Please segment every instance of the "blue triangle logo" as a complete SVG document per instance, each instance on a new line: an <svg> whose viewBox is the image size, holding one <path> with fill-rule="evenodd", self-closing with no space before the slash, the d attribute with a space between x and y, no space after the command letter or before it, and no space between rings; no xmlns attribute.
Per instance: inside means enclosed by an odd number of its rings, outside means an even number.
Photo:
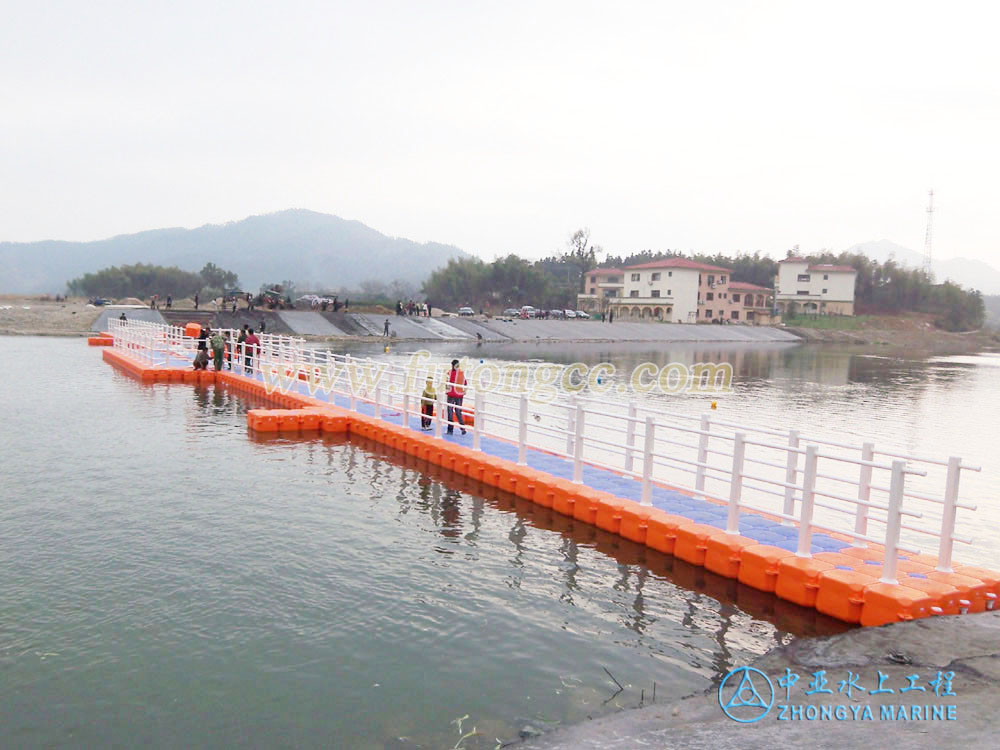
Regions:
<svg viewBox="0 0 1000 750"><path fill-rule="evenodd" d="M764 709L769 708L769 704L762 699L753 682L750 676L749 670L744 670L742 679L736 689L729 701L725 704L724 708L751 707L758 707Z"/></svg>

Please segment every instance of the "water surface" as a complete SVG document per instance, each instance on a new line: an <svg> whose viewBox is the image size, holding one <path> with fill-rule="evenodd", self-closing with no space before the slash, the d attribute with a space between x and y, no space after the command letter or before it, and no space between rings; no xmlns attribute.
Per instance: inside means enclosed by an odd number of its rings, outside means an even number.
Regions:
<svg viewBox="0 0 1000 750"><path fill-rule="evenodd" d="M513 739L526 723L544 729L651 700L665 700L708 687L712 678L798 633L832 632L842 627L817 615L447 473L385 452L375 445L337 440L254 439L246 430L245 411L254 403L216 388L141 385L101 363L100 352L78 339L5 338L0 454L0 746L5 747L453 747L461 731L478 730L461 747L482 748ZM605 668L626 687L619 694Z"/></svg>

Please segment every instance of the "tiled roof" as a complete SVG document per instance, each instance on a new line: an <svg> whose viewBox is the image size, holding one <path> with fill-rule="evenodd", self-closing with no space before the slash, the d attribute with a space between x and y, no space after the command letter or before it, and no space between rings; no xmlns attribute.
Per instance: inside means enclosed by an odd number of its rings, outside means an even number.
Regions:
<svg viewBox="0 0 1000 750"><path fill-rule="evenodd" d="M615 268L598 268L587 272L586 276L605 274L619 273L623 273L623 269Z"/></svg>
<svg viewBox="0 0 1000 750"><path fill-rule="evenodd" d="M629 266L624 270L635 270L665 268L679 268L690 269L723 273L730 273L731 269L708 265L684 258L675 257L662 260Z"/></svg>
<svg viewBox="0 0 1000 750"><path fill-rule="evenodd" d="M809 271L828 272L856 272L856 269L850 266L823 264L818 264L816 265L810 265L808 269Z"/></svg>
<svg viewBox="0 0 1000 750"><path fill-rule="evenodd" d="M772 292L772 289L756 285L746 282L731 282L729 284L730 291L751 291Z"/></svg>
<svg viewBox="0 0 1000 750"><path fill-rule="evenodd" d="M803 263L808 261L804 258L797 256L791 256L786 258L779 261L779 263L786 262Z"/></svg>

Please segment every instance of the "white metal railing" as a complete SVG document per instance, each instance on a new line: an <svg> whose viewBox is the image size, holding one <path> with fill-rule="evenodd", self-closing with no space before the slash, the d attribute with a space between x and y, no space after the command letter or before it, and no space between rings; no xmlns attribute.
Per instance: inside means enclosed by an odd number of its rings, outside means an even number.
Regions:
<svg viewBox="0 0 1000 750"><path fill-rule="evenodd" d="M531 402L525 393L477 390L473 382L467 385L464 407L473 406L472 448L482 450L483 437L506 441L517 446L517 462L526 464L529 450L541 450L571 461L573 481L582 483L586 466L605 469L640 481L640 502L651 505L655 486L664 485L727 507L726 530L737 534L744 513L762 514L797 529L797 556L810 557L814 532L834 533L863 548L870 543L885 546L882 581L895 583L898 552L937 552L937 570L951 572L954 541L969 544L972 538L955 533L957 511L976 509L959 498L961 471L981 471L957 457L944 459L914 455L864 442L859 445L804 435L797 431L738 424L709 413L697 416L667 411L653 403L612 401L569 395L547 403ZM375 360L306 347L302 338L261 333L259 346L251 348L237 342L238 331L223 330L234 367L282 391L304 389L331 402L339 398L352 410L370 409L378 417L399 416L408 426L421 417L421 390L428 374L436 386L432 428L438 437L445 428L464 427L448 417L446 364L429 364L414 371L387 358ZM190 364L198 344L177 327L139 321L111 321L115 348L154 367Z"/></svg>

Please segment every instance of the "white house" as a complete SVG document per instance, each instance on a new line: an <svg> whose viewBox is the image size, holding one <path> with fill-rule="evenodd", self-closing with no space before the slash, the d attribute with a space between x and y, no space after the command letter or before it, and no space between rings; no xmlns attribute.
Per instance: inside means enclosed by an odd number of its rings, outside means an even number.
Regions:
<svg viewBox="0 0 1000 750"><path fill-rule="evenodd" d="M802 257L789 257L779 262L779 271L775 281L775 298L778 306L785 315L793 303L799 312L825 314L854 315L854 294L857 271L853 267L824 264L815 264Z"/></svg>
<svg viewBox="0 0 1000 750"><path fill-rule="evenodd" d="M723 309L728 303L729 269L699 263L683 258L670 258L631 266L621 269L623 287L619 295L606 300L616 320L649 320L671 322L697 323L700 319L705 322L723 318Z"/></svg>

